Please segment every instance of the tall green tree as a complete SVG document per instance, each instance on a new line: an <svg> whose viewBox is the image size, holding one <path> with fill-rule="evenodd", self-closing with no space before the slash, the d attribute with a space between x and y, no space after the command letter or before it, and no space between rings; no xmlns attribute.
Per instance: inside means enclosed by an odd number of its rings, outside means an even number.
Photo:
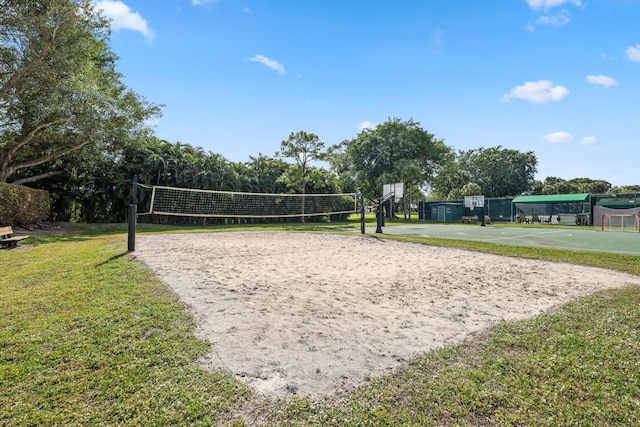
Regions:
<svg viewBox="0 0 640 427"><path fill-rule="evenodd" d="M303 131L295 133L292 132L287 140L282 141L278 156L285 158L291 158L295 160L296 168L291 170L288 174L289 181L294 183L298 181L302 199L302 211L301 222L305 223L304 215L306 184L312 161L324 160L326 157L326 153L324 149L324 144L317 135Z"/></svg>
<svg viewBox="0 0 640 427"><path fill-rule="evenodd" d="M445 197L454 195L458 196L464 193L463 188L470 183L474 183L480 186L482 194L488 197L502 197L515 196L525 193L531 193L535 184L534 176L537 170L537 159L534 153L530 151L525 153L511 149L506 149L501 146L486 148L481 148L458 152L457 156L449 161L434 183L433 189L439 195Z"/></svg>
<svg viewBox="0 0 640 427"><path fill-rule="evenodd" d="M349 177L362 189L365 196L371 200L379 198L385 183L404 183L407 191L414 187L422 187L429 184L445 162L452 151L444 142L422 128L419 122L415 122L411 119L404 121L398 118L392 118L373 129L365 129L354 138L331 148L331 161L334 168L341 176L345 175Z"/></svg>
<svg viewBox="0 0 640 427"><path fill-rule="evenodd" d="M524 153L513 149L507 149L500 146L487 148L483 147L463 153L462 157L464 166L470 171L472 182L477 183L482 189L483 194L487 197L504 197L517 195L530 192L534 181L534 177L537 170L537 158L532 151Z"/></svg>
<svg viewBox="0 0 640 427"><path fill-rule="evenodd" d="M568 181L574 186L577 193L584 193L601 194L608 193L611 188L612 188L612 184L607 181L588 178L575 178Z"/></svg>
<svg viewBox="0 0 640 427"><path fill-rule="evenodd" d="M542 190L542 194L570 194L583 193L602 194L607 193L611 190L612 186L608 181L602 180L595 180L588 178L575 178L570 180L566 180L556 177L546 177L543 183Z"/></svg>
<svg viewBox="0 0 640 427"><path fill-rule="evenodd" d="M122 77L115 69L117 58L108 46L109 24L88 0L4 0L0 7L0 181L27 183L64 173L76 166L68 163L119 149L130 139L132 134L144 127L145 120L159 113L159 108L149 104L123 84ZM74 155L82 150L82 156Z"/></svg>

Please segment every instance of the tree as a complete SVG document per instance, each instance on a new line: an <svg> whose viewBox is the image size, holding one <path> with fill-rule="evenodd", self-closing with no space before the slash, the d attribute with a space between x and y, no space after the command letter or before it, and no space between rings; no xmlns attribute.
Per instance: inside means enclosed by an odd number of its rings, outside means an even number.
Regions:
<svg viewBox="0 0 640 427"><path fill-rule="evenodd" d="M546 177L543 183L542 194L571 194L576 192L574 187L567 181L561 178L555 177Z"/></svg>
<svg viewBox="0 0 640 427"><path fill-rule="evenodd" d="M306 182L310 167L311 162L325 159L324 144L316 134L301 131L296 133L292 132L287 140L281 142L281 147L280 152L276 155L286 158L292 158L296 161L297 168L288 174L290 181L299 183L302 196L302 215L301 220L304 224L304 213Z"/></svg>
<svg viewBox="0 0 640 427"><path fill-rule="evenodd" d="M474 150L470 150L463 154L464 163L470 172L473 181L481 186L483 194L487 197L503 197L519 195L530 192L537 169L537 158L532 151L524 153L511 149L506 149L498 146L489 148L481 148Z"/></svg>
<svg viewBox="0 0 640 427"><path fill-rule="evenodd" d="M245 163L249 179L251 192L264 193L282 193L286 192L286 184L277 181L286 172L288 165L282 159L274 159L259 153L257 157L249 156L249 161Z"/></svg>
<svg viewBox="0 0 640 427"><path fill-rule="evenodd" d="M609 192L613 185L607 181L603 180L595 180L588 178L575 178L568 181L575 188L574 192L579 193L604 194Z"/></svg>
<svg viewBox="0 0 640 427"><path fill-rule="evenodd" d="M122 83L122 76L115 71L116 56L108 47L109 23L97 13L89 0L5 0L0 7L0 182L28 183L60 174L76 166L69 161L77 161L118 149L131 138L131 134L143 128L145 119L160 113L158 107L150 105ZM72 155L82 151L81 157Z"/></svg>
<svg viewBox="0 0 640 427"><path fill-rule="evenodd" d="M396 118L388 120L374 129L365 129L354 138L331 148L331 159L333 167L341 175L346 175L362 189L365 196L372 200L378 198L384 184L401 182L405 184L405 193L414 188L430 184L433 178L443 165L450 154L450 148L440 139L422 129L419 123L412 120L405 121Z"/></svg>
<svg viewBox="0 0 640 427"><path fill-rule="evenodd" d="M532 192L535 184L534 176L537 170L537 158L533 152L522 153L516 150L506 149L498 146L489 148L481 148L464 151L460 151L456 157L450 161L435 181L434 188L439 195L460 195L464 186L472 182L480 186L483 195L494 198L513 196Z"/></svg>
<svg viewBox="0 0 640 427"><path fill-rule="evenodd" d="M543 183L542 194L574 194L581 193L602 194L610 192L612 186L609 182L602 180L595 180L588 178L575 178L570 180L566 180L556 177L546 177Z"/></svg>
<svg viewBox="0 0 640 427"><path fill-rule="evenodd" d="M456 156L453 153L448 159L432 182L431 189L431 195L434 200L455 200L462 198L462 189L467 183L471 182L471 178L467 170L462 167Z"/></svg>
<svg viewBox="0 0 640 427"><path fill-rule="evenodd" d="M473 182L468 182L470 183L465 184L461 190L462 195L464 196L468 196L481 195L482 191L481 186Z"/></svg>
<svg viewBox="0 0 640 427"><path fill-rule="evenodd" d="M626 185L628 186L617 187L619 186L613 187L610 189L609 193L636 193L640 192L640 185Z"/></svg>

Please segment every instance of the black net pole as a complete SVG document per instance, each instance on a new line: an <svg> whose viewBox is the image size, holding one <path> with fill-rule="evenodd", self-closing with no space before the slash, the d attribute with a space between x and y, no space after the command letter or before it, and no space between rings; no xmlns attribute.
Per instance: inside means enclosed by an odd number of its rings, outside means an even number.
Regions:
<svg viewBox="0 0 640 427"><path fill-rule="evenodd" d="M131 252L135 251L135 230L136 226L137 206L137 183L138 179L136 174L133 179L133 185L130 206L129 204L128 221L128 251Z"/></svg>
<svg viewBox="0 0 640 427"><path fill-rule="evenodd" d="M365 234L365 214L364 201L364 197L361 189L359 192L360 211L361 223L361 234Z"/></svg>
<svg viewBox="0 0 640 427"><path fill-rule="evenodd" d="M382 229L384 217L384 213L382 205L383 204L379 202L376 208L376 233L383 233Z"/></svg>

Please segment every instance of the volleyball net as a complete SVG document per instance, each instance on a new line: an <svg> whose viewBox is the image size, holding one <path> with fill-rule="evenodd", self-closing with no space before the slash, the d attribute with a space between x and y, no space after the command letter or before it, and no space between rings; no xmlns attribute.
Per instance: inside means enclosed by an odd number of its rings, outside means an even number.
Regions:
<svg viewBox="0 0 640 427"><path fill-rule="evenodd" d="M163 186L153 186L138 184L140 188L150 193L141 198L138 215L159 215L213 218L286 218L343 215L358 213L358 193L322 194L285 194L215 191Z"/></svg>

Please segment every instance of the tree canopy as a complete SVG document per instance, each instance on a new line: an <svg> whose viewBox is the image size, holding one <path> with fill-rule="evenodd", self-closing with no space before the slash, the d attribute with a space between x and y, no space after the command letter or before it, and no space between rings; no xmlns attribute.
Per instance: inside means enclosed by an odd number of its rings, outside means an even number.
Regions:
<svg viewBox="0 0 640 427"><path fill-rule="evenodd" d="M278 155L285 158L293 158L296 162L296 166L292 168L279 179L288 184L293 183L293 187L297 182L302 194L302 213L301 222L305 222L304 214L305 210L305 200L304 196L306 192L307 182L311 162L324 159L326 154L324 151L324 144L317 135L303 131L295 133L291 133L288 139L281 142L281 149Z"/></svg>
<svg viewBox="0 0 640 427"><path fill-rule="evenodd" d="M116 56L108 47L109 23L96 12L89 0L6 0L0 10L0 181L19 183L31 182L62 173L73 168L80 157L74 155L82 151L82 157L101 155L105 149L112 152L130 139L133 133L143 130L145 120L159 112L158 107L150 105L122 83L122 76L115 70Z"/></svg>
<svg viewBox="0 0 640 427"><path fill-rule="evenodd" d="M611 183L603 180L595 180L588 178L576 178L569 180L565 180L561 178L553 177L546 177L542 185L541 194L569 194L580 193L603 194L609 192L612 188Z"/></svg>
<svg viewBox="0 0 640 427"><path fill-rule="evenodd" d="M301 191L304 195L307 177L312 162L324 159L326 154L324 151L324 144L317 135L303 131L298 132L290 134L288 139L281 142L281 147L280 151L277 155L283 158L291 158L295 160L297 166L289 174L293 183L297 181Z"/></svg>
<svg viewBox="0 0 640 427"><path fill-rule="evenodd" d="M534 184L534 176L537 170L537 158L533 152L523 152L498 146L489 148L481 148L464 151L460 151L456 156L452 157L434 182L433 190L442 198L452 199L459 198L463 195L465 186L471 183L477 184L482 194L488 197L501 197L514 196L531 192Z"/></svg>
<svg viewBox="0 0 640 427"><path fill-rule="evenodd" d="M365 129L353 139L332 147L332 166L341 174L347 175L357 186L361 187L366 197L373 199L380 197L384 183L403 183L408 187L422 186L429 183L440 169L450 153L450 148L444 144L444 140L438 139L432 134L422 129L419 123L412 120L403 121L397 117L388 120L374 129Z"/></svg>

